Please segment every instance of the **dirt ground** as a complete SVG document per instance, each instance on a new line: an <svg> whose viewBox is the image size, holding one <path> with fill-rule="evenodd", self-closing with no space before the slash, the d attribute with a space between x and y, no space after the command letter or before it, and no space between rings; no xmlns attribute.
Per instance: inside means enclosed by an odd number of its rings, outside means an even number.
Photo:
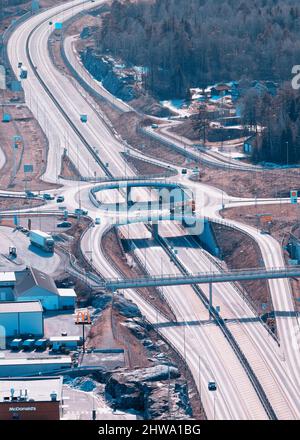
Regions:
<svg viewBox="0 0 300 440"><path fill-rule="evenodd" d="M201 165L202 171L201 182L205 183L223 190L231 196L242 197L254 197L263 198L288 197L291 189L296 189L300 190L300 169L268 170L253 172L246 171L228 170L216 169Z"/></svg>
<svg viewBox="0 0 300 440"><path fill-rule="evenodd" d="M131 368L141 368L148 367L152 365L148 359L149 355L146 348L141 343L123 323L126 321L126 318L116 311L110 304L103 312L98 320L89 333L88 347L115 348L123 348L125 351L126 367Z"/></svg>
<svg viewBox="0 0 300 440"><path fill-rule="evenodd" d="M262 265L262 256L258 245L249 237L245 234L222 225L217 224L213 224L213 228L216 236L217 241L221 249L223 258L229 269L237 269L261 267ZM256 281L245 281L240 283L248 298L258 314L269 312L273 310L271 298L267 282L265 281L258 280ZM262 304L267 304L266 308L262 308Z"/></svg>
<svg viewBox="0 0 300 440"><path fill-rule="evenodd" d="M11 198L1 197L0 195L0 211L7 210L15 210L27 208L31 208L39 206L40 206L46 203L41 200L30 199L16 198Z"/></svg>
<svg viewBox="0 0 300 440"><path fill-rule="evenodd" d="M14 106L4 107L3 111L11 115L12 121L5 123L0 121L0 144L6 158L6 162L0 173L0 188L14 190L18 191L26 189L35 190L41 190L58 187L58 185L49 184L41 180L41 175L44 173L46 166L48 146L45 136L39 125L26 105L18 105ZM33 173L24 173L24 165L33 165ZM14 136L21 136L21 141L17 147L13 149L14 143ZM15 177L13 174L14 167L16 171ZM12 152L15 151L15 159Z"/></svg>
<svg viewBox="0 0 300 440"><path fill-rule="evenodd" d="M62 158L61 171L59 177L61 177L65 179L75 178L79 180L81 179L81 175L78 170L77 168L67 155L64 155Z"/></svg>

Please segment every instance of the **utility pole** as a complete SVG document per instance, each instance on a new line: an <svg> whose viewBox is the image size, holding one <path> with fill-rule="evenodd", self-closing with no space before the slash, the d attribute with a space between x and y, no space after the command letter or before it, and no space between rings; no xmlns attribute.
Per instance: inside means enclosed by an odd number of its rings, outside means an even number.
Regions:
<svg viewBox="0 0 300 440"><path fill-rule="evenodd" d="M213 298L212 287L212 283L209 283L209 320L213 319L212 318Z"/></svg>

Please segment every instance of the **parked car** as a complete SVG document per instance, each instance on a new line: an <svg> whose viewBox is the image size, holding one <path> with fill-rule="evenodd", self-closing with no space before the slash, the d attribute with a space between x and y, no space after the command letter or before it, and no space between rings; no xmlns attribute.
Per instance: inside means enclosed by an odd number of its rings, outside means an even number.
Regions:
<svg viewBox="0 0 300 440"><path fill-rule="evenodd" d="M48 342L48 339L39 339L36 341L35 342L34 346L36 350L41 351L46 350Z"/></svg>
<svg viewBox="0 0 300 440"><path fill-rule="evenodd" d="M27 339L23 342L22 347L24 351L30 350L34 348L35 340L33 339Z"/></svg>
<svg viewBox="0 0 300 440"><path fill-rule="evenodd" d="M22 345L22 339L15 339L11 342L10 346L11 350L17 350L21 349Z"/></svg>
<svg viewBox="0 0 300 440"><path fill-rule="evenodd" d="M56 201L58 202L56 203L60 203L64 202L65 198L64 200L64 196L58 196Z"/></svg>
<svg viewBox="0 0 300 440"><path fill-rule="evenodd" d="M182 169L182 174L184 174L182 175L187 174L187 169Z"/></svg>
<svg viewBox="0 0 300 440"><path fill-rule="evenodd" d="M72 223L71 223L67 221L63 221L63 222L57 224L57 227L60 228L67 228L72 226Z"/></svg>

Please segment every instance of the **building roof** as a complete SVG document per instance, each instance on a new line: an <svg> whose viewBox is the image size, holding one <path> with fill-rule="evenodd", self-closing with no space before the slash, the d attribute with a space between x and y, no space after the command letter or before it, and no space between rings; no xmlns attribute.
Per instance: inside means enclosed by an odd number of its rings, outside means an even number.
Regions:
<svg viewBox="0 0 300 440"><path fill-rule="evenodd" d="M36 401L51 401L51 395L56 393L56 400L60 402L62 395L62 377L42 377L14 378L0 379L0 404L6 398L11 397L12 393L11 390L14 390L13 397L18 398L22 392L23 398L25 395L25 390L27 390L28 399ZM10 403L17 404L18 400L14 400L14 401ZM25 402L20 399L19 402Z"/></svg>
<svg viewBox="0 0 300 440"><path fill-rule="evenodd" d="M14 283L16 281L16 277L14 272L0 272L0 284L10 283Z"/></svg>
<svg viewBox="0 0 300 440"><path fill-rule="evenodd" d="M48 275L42 272L35 268L31 267L25 272L25 274L20 280L15 287L15 294L17 297L25 294L28 292L30 295L30 290L35 287L39 287L42 289L46 290L51 294L58 295L57 288L53 279Z"/></svg>
<svg viewBox="0 0 300 440"><path fill-rule="evenodd" d="M17 313L42 312L43 308L40 302L41 301L23 301L17 302L13 301L15 302L0 302L0 313Z"/></svg>
<svg viewBox="0 0 300 440"><path fill-rule="evenodd" d="M33 365L58 364L70 364L71 366L71 357L69 356L50 356L52 357L48 357L26 358L19 358L21 357L15 358L0 358L0 367L5 366L12 366L29 365L27 364Z"/></svg>
<svg viewBox="0 0 300 440"><path fill-rule="evenodd" d="M218 91L226 91L231 89L231 86L230 86L226 84L219 84L215 86L214 89Z"/></svg>
<svg viewBox="0 0 300 440"><path fill-rule="evenodd" d="M59 288L58 291L59 296L64 297L77 297L75 290L70 288Z"/></svg>

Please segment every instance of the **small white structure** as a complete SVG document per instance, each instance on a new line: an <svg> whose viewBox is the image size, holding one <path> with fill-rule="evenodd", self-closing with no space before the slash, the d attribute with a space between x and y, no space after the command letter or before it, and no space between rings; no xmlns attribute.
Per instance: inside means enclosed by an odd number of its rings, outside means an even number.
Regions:
<svg viewBox="0 0 300 440"><path fill-rule="evenodd" d="M35 358L14 358L0 359L0 377L14 377L38 376L40 374L50 373L58 371L65 369L71 368L72 364L71 357L69 356L51 356L53 357Z"/></svg>
<svg viewBox="0 0 300 440"><path fill-rule="evenodd" d="M14 299L13 292L14 287L16 283L16 277L14 272L0 272L0 301L11 301Z"/></svg>
<svg viewBox="0 0 300 440"><path fill-rule="evenodd" d="M60 309L64 310L65 309L70 309L74 310L75 308L76 300L77 296L75 291L73 290L75 289L67 288L58 288L59 299Z"/></svg>
<svg viewBox="0 0 300 440"><path fill-rule="evenodd" d="M44 331L43 324L43 309L41 303L38 301L28 301L24 302L0 302L0 323L5 329L5 337L13 337L31 335L38 337L43 336Z"/></svg>

